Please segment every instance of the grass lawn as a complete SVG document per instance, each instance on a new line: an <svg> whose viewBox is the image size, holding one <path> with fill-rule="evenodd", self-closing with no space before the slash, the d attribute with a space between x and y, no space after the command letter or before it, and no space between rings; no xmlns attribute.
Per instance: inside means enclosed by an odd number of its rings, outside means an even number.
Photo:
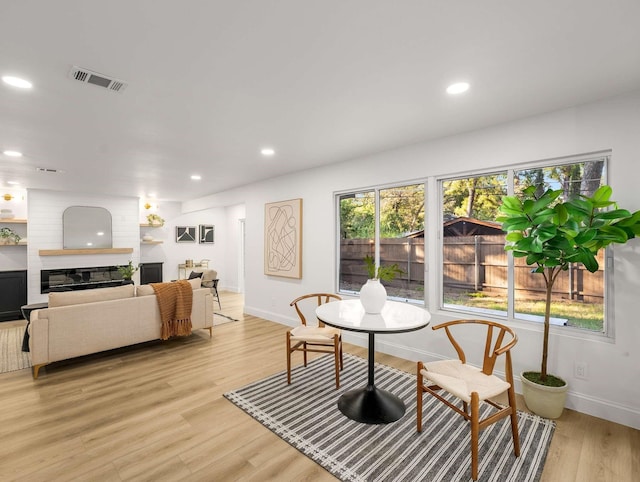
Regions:
<svg viewBox="0 0 640 482"><path fill-rule="evenodd" d="M557 300L552 303L551 312L552 317L567 319L568 326L577 327L593 331L603 331L603 305L599 303L589 303L572 300ZM446 293L444 303L449 304L462 305L482 309L487 309L503 311L507 311L507 301L505 297L498 296L481 293ZM545 300L525 299L517 299L515 309L518 313L534 315L544 317L545 307Z"/></svg>

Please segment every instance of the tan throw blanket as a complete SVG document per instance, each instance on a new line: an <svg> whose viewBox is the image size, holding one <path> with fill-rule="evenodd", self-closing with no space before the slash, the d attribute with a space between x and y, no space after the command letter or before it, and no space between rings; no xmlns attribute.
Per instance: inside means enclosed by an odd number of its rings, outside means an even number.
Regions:
<svg viewBox="0 0 640 482"><path fill-rule="evenodd" d="M192 307L193 293L191 285L187 280L181 280L176 282L162 283L150 283L155 292L161 316L162 325L161 330L161 339L165 340L173 336L183 336L190 335L192 331L191 315Z"/></svg>

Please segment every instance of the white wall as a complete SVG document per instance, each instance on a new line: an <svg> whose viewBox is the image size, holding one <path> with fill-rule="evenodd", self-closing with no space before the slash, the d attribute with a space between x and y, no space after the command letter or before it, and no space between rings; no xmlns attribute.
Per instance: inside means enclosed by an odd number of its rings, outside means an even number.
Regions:
<svg viewBox="0 0 640 482"><path fill-rule="evenodd" d="M224 278L220 277L220 286L224 289L229 291L238 292L242 291L242 278L244 273L239 273L243 266L241 258L243 254L240 250L242 243L240 238L241 234L241 221L245 219L245 206L242 204L225 207L226 224L223 225L225 232L220 234L225 237L225 257L223 266Z"/></svg>
<svg viewBox="0 0 640 482"><path fill-rule="evenodd" d="M198 262L204 259L209 259L209 266L218 271L218 276L220 280L219 288L225 288L227 281L227 272L225 268L227 253L226 223L227 219L224 208L209 208L187 213L182 212L180 203L170 202L160 202L157 212L165 221L164 226L159 228L141 228L141 235L148 233L158 240L163 240L162 244L150 244L141 246L141 262L163 262L163 274L164 282L179 278L178 264L183 264L188 259ZM196 226L196 235L200 225L214 225L215 229L214 244L188 243L176 243L176 226ZM141 205L139 222L143 224L147 222L146 217L148 211Z"/></svg>
<svg viewBox="0 0 640 482"><path fill-rule="evenodd" d="M45 302L48 296L40 293L40 271L48 269L123 265L132 260L134 264L138 264L140 256L140 241L138 217L138 199L133 197L113 197L83 193L76 193L42 190L28 190L28 244L27 248L28 264L28 303ZM133 252L129 254L68 255L58 256L39 256L39 249L63 249L62 215L66 208L73 205L104 207L112 214L112 247L117 248L133 248Z"/></svg>
<svg viewBox="0 0 640 482"><path fill-rule="evenodd" d="M351 161L278 178L184 203L185 212L244 203L246 219L246 277L245 312L293 326L297 321L289 305L290 300L303 293L335 290L335 241L334 192L430 177L429 186L435 188L434 177L520 163L606 150L612 151L608 182L614 188L614 197L625 208L640 210L640 198L637 193L640 149L640 91L628 95L530 118L482 130L410 146ZM614 248L614 284L615 340L598 336L577 336L565 329L552 327L549 369L571 383L567 407L640 429L640 352L638 345L640 330L635 314L640 283L640 240L634 240L626 245ZM303 278L298 280L264 276L263 271L263 212L265 203L303 197ZM440 335L429 330L413 333L378 337L377 349L411 359L434 359L451 355L448 345ZM514 354L514 371L538 367L541 348L541 326L513 321L520 340ZM432 201L427 208L427 266L437 266L437 245L434 241L433 219L439 219L436 203ZM575 361L588 363L588 381L578 380L572 376ZM437 311L437 300L431 297L429 303L434 323L453 318L450 313ZM438 281L436 268L427 273L427 292L433 294ZM354 334L346 334L344 339L364 344L364 339ZM437 198L433 191L427 196L433 201Z"/></svg>

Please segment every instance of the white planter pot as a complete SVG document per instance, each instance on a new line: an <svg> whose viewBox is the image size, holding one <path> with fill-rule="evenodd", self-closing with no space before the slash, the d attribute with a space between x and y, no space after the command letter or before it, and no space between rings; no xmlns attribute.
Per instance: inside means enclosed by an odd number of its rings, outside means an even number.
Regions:
<svg viewBox="0 0 640 482"><path fill-rule="evenodd" d="M385 287L380 282L378 279L369 279L362 287L360 291L360 301L364 308L366 313L373 314L379 314L386 302L387 294Z"/></svg>
<svg viewBox="0 0 640 482"><path fill-rule="evenodd" d="M560 417L564 408L568 387L568 383L561 387L551 387L540 385L530 381L521 373L521 380L524 400L526 405L530 411L544 418L555 419Z"/></svg>

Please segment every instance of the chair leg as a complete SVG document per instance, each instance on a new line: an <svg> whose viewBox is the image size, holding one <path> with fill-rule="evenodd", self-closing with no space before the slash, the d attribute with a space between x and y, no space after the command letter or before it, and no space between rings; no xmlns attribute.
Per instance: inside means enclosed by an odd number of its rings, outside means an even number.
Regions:
<svg viewBox="0 0 640 482"><path fill-rule="evenodd" d="M291 334L288 330L286 333L286 341L287 363L287 384L291 384L291 342L290 338Z"/></svg>
<svg viewBox="0 0 640 482"><path fill-rule="evenodd" d="M519 458L520 452L519 435L517 425L517 416L516 403L515 392L514 388L512 384L508 391L509 404L511 408L511 414L510 416L512 432L514 451L515 456Z"/></svg>
<svg viewBox="0 0 640 482"><path fill-rule="evenodd" d="M340 362L340 369L341 371L344 367L343 356L343 351L342 342L340 338L339 342L339 346Z"/></svg>
<svg viewBox="0 0 640 482"><path fill-rule="evenodd" d="M307 367L307 342L303 342L303 351L304 367Z"/></svg>
<svg viewBox="0 0 640 482"><path fill-rule="evenodd" d="M417 364L417 416L416 420L417 424L417 432L422 432L422 416L423 394L423 376L420 371L424 368L423 364L420 360Z"/></svg>
<svg viewBox="0 0 640 482"><path fill-rule="evenodd" d="M335 375L336 389L340 389L340 352L339 339L339 335L335 334L334 337L334 349Z"/></svg>
<svg viewBox="0 0 640 482"><path fill-rule="evenodd" d="M479 430L479 398L477 392L472 392L471 397L471 435L472 469L472 480L478 480L478 452Z"/></svg>

